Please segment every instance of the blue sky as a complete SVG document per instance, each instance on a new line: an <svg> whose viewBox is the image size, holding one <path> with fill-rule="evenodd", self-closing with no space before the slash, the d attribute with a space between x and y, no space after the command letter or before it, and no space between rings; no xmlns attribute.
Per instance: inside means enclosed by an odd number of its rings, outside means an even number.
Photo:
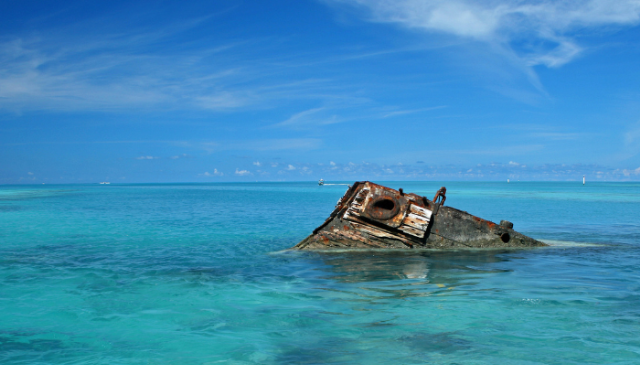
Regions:
<svg viewBox="0 0 640 365"><path fill-rule="evenodd" d="M185 182L335 180L576 180L640 180L640 1L509 1L347 0L142 2L138 1L93 2L8 0L0 3L0 183Z"/></svg>

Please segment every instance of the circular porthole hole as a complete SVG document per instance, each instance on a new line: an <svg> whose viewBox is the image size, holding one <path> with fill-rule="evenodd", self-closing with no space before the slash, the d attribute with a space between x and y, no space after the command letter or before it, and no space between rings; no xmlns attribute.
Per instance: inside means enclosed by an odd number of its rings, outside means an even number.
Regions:
<svg viewBox="0 0 640 365"><path fill-rule="evenodd" d="M388 199L382 199L374 203L373 207L376 209L386 210L390 211L394 209L395 208L395 204L392 200Z"/></svg>

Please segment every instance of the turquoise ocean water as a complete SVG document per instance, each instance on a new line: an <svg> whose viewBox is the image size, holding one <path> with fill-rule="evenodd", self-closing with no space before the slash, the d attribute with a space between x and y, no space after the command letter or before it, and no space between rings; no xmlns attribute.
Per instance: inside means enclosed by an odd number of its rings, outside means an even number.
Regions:
<svg viewBox="0 0 640 365"><path fill-rule="evenodd" d="M509 219L518 231L552 243L553 247L529 250L305 253L286 251L323 222L347 187L297 183L106 185L0 186L0 364L559 364L640 364L640 183L481 183L387 182L388 186L431 197L441 185L447 186L447 204L493 221Z"/></svg>

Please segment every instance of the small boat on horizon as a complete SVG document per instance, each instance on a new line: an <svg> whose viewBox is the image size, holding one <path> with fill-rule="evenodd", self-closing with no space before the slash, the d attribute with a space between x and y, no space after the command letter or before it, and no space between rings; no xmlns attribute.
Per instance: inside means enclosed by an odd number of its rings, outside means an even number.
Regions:
<svg viewBox="0 0 640 365"><path fill-rule="evenodd" d="M108 185L111 183L109 182L101 182L99 184L104 185Z"/></svg>

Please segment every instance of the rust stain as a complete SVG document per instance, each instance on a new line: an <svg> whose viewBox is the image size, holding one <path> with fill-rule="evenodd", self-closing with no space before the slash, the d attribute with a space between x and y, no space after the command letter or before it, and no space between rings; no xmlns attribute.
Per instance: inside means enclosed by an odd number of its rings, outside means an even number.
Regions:
<svg viewBox="0 0 640 365"><path fill-rule="evenodd" d="M486 225L490 228L492 229L495 225L496 227L496 223L480 218L476 216L473 216L473 219L478 222Z"/></svg>

